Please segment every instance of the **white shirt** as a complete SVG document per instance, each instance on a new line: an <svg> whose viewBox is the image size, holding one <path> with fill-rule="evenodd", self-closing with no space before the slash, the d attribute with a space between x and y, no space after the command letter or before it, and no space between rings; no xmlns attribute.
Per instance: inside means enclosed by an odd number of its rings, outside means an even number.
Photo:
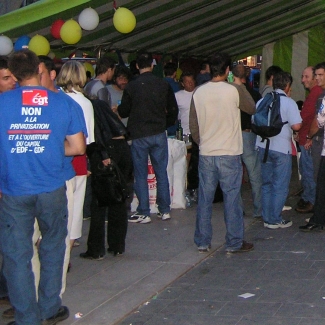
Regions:
<svg viewBox="0 0 325 325"><path fill-rule="evenodd" d="M189 116L190 108L193 92L189 92L185 90L181 90L175 93L175 95L179 110L178 119L182 120L181 121L182 126L183 130L183 134L188 134L190 133L189 124Z"/></svg>

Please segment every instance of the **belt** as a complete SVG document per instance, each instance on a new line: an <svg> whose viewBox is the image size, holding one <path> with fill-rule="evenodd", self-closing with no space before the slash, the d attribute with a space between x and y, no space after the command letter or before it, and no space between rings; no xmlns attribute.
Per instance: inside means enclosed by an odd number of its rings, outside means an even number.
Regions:
<svg viewBox="0 0 325 325"><path fill-rule="evenodd" d="M252 130L250 129L244 129L241 131L246 132L252 132Z"/></svg>

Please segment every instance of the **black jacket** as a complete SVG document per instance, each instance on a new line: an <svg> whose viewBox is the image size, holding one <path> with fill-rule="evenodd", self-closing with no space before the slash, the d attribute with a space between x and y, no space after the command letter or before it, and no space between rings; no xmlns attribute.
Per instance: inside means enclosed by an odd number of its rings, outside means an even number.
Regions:
<svg viewBox="0 0 325 325"><path fill-rule="evenodd" d="M119 115L123 118L129 117L127 126L129 133L131 139L135 139L155 135L164 132L166 128L175 124L178 114L178 108L174 93L168 82L161 78L155 76L150 72L145 72L129 83L124 90L121 103L118 108Z"/></svg>

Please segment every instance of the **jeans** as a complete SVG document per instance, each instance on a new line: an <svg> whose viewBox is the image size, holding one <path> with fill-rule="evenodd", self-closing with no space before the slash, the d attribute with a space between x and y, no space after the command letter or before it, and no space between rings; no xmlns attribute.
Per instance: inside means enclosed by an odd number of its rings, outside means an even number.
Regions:
<svg viewBox="0 0 325 325"><path fill-rule="evenodd" d="M282 220L282 209L285 203L289 190L289 186L292 168L292 157L290 153L286 154L271 150L269 150L267 160L265 163L262 162L264 157L265 149L259 147L259 155L261 163L262 177L262 213L263 219L266 223L273 224L280 223Z"/></svg>
<svg viewBox="0 0 325 325"><path fill-rule="evenodd" d="M256 149L256 135L252 132L246 132L242 131L243 139L243 149L242 160L245 165L246 166L250 182L252 188L253 206L254 206L253 215L255 217L262 215L262 198L261 189L262 185L261 170L261 164L258 156L258 152Z"/></svg>
<svg viewBox="0 0 325 325"><path fill-rule="evenodd" d="M150 215L149 196L147 179L148 173L148 154L155 173L157 184L157 197L156 202L160 213L170 213L170 198L169 185L167 173L168 155L168 147L167 138L165 133L132 140L131 150L134 168L134 180L135 178L134 189L139 201L137 212L143 215Z"/></svg>
<svg viewBox="0 0 325 325"><path fill-rule="evenodd" d="M224 202L224 218L226 226L226 250L237 250L241 248L244 235L243 211L240 191L242 178L242 167L241 156L204 156L200 155L199 160L199 191L197 212L196 223L196 227L194 237L194 241L197 246L206 248L211 244L212 234L211 215L212 217L212 205L216 188L219 182L223 192Z"/></svg>
<svg viewBox="0 0 325 325"><path fill-rule="evenodd" d="M62 284L63 263L66 245L65 240L67 233L67 204L65 188L62 187L54 191L35 195L11 196L4 194L0 200L0 241L4 262L4 274L7 280L10 299L11 303L15 309L15 319L17 325L40 325L42 319L50 318L57 313L61 305L60 293ZM33 238L35 216L38 222L42 237L39 248L39 256L41 267L37 302L34 278L31 262L33 255Z"/></svg>
<svg viewBox="0 0 325 325"><path fill-rule="evenodd" d="M311 154L311 149L307 150L303 147L305 146L300 145L301 154L299 162L299 168L301 176L301 181L303 189L303 194L302 192L301 198L305 201L309 202L313 204L315 203L316 188L316 184L314 180L314 173L313 162Z"/></svg>
<svg viewBox="0 0 325 325"><path fill-rule="evenodd" d="M325 157L321 155L321 158L319 168L318 176L316 188L316 198L314 208L314 214L309 221L310 223L324 226L325 224Z"/></svg>

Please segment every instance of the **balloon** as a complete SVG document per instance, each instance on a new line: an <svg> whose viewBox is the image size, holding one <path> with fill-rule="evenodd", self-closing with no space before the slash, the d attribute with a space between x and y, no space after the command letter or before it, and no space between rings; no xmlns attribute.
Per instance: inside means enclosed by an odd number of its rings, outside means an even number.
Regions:
<svg viewBox="0 0 325 325"><path fill-rule="evenodd" d="M78 21L81 27L85 30L93 30L98 26L99 22L99 18L98 14L94 9L90 8L86 8L81 12L79 16Z"/></svg>
<svg viewBox="0 0 325 325"><path fill-rule="evenodd" d="M12 52L13 48L13 43L9 37L2 35L0 37L0 55L8 55Z"/></svg>
<svg viewBox="0 0 325 325"><path fill-rule="evenodd" d="M62 38L60 36L60 32L61 28L65 22L64 20L60 19L59 19L55 21L52 25L50 30L51 34L54 38L58 39Z"/></svg>
<svg viewBox="0 0 325 325"><path fill-rule="evenodd" d="M83 64L87 72L88 70L91 74L91 77L94 77L95 73L93 66L88 62L84 62Z"/></svg>
<svg viewBox="0 0 325 325"><path fill-rule="evenodd" d="M17 51L23 49L27 49L30 41L32 39L28 36L26 35L22 35L24 36L19 37L16 41L14 45L14 50Z"/></svg>
<svg viewBox="0 0 325 325"><path fill-rule="evenodd" d="M180 78L182 74L182 70L179 68L177 68L176 75L176 80L180 80Z"/></svg>
<svg viewBox="0 0 325 325"><path fill-rule="evenodd" d="M47 39L44 37L40 35L36 35L32 37L29 43L29 50L33 51L36 55L46 55L49 53L50 49L50 45Z"/></svg>
<svg viewBox="0 0 325 325"><path fill-rule="evenodd" d="M136 24L136 19L133 13L129 10L127 8L119 7L115 12L113 18L113 23L117 31L121 33L129 33L135 28Z"/></svg>
<svg viewBox="0 0 325 325"><path fill-rule="evenodd" d="M60 33L61 38L65 43L70 44L75 44L81 39L82 35L82 31L80 26L75 20L71 19L67 21L66 21L61 28Z"/></svg>

